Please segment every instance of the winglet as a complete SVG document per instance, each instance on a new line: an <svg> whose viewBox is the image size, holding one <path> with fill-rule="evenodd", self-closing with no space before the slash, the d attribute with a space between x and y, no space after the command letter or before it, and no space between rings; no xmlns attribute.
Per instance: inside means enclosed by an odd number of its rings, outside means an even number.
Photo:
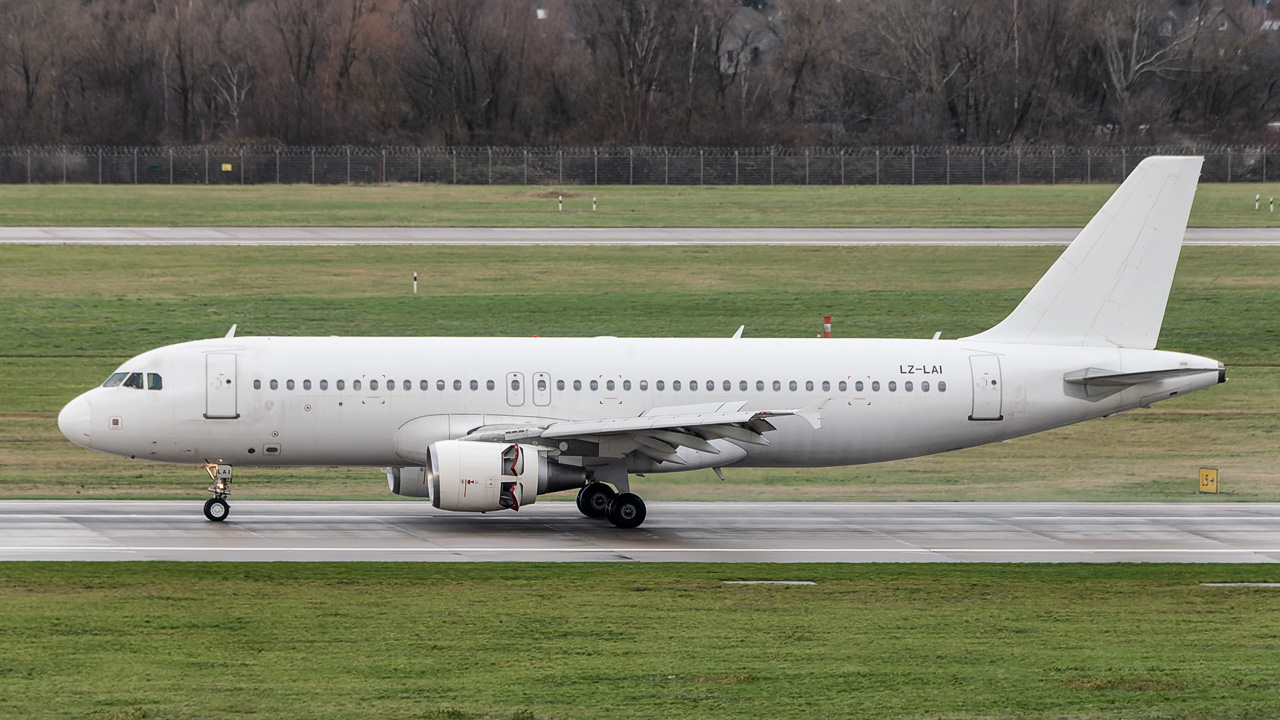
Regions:
<svg viewBox="0 0 1280 720"><path fill-rule="evenodd" d="M741 325L733 335L731 339L739 339L741 338L745 328L745 325Z"/></svg>
<svg viewBox="0 0 1280 720"><path fill-rule="evenodd" d="M815 429L821 429L821 410L829 400L829 398L825 398L794 412L795 415L804 419Z"/></svg>
<svg viewBox="0 0 1280 720"><path fill-rule="evenodd" d="M224 338L229 339L234 338L237 327L237 324L233 324L230 329L224 337Z"/></svg>

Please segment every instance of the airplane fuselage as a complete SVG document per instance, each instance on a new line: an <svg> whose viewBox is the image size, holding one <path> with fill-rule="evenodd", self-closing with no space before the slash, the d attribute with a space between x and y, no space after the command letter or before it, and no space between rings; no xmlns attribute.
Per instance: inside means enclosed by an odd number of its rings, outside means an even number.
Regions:
<svg viewBox="0 0 1280 720"><path fill-rule="evenodd" d="M633 417L654 409L744 402L747 410L822 404L818 429L798 417L775 417L768 445L742 445L741 457L704 458L704 466L840 466L919 456L989 443L1124 411L1218 383L1218 371L1152 380L1093 397L1063 379L1068 373L1091 367L1126 372L1182 367L1219 368L1220 364L1208 358L1155 350L992 344L958 340L729 339L244 337L183 343L147 352L123 364L117 372L160 375L163 388L101 387L87 393L69 407L84 415L83 430L68 435L80 445L121 456L171 463L289 466L339 465L384 467L407 464L397 447L397 433L407 422L430 415L457 418L441 432L456 435L503 418L542 421ZM631 472L679 471L692 468L640 458L630 460Z"/></svg>

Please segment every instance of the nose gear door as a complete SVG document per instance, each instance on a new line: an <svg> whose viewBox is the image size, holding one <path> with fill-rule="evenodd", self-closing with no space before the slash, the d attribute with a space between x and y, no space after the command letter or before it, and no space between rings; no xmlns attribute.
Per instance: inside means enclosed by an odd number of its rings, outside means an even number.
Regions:
<svg viewBox="0 0 1280 720"><path fill-rule="evenodd" d="M203 417L210 419L235 419L239 417L237 399L236 358L235 353L209 353L206 357L206 409Z"/></svg>

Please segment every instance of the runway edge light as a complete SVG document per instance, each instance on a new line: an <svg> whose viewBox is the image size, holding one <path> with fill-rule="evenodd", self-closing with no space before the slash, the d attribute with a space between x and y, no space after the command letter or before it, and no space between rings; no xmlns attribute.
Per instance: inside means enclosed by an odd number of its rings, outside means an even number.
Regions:
<svg viewBox="0 0 1280 720"><path fill-rule="evenodd" d="M1199 493L1204 494L1219 494L1219 472L1217 468L1199 468Z"/></svg>

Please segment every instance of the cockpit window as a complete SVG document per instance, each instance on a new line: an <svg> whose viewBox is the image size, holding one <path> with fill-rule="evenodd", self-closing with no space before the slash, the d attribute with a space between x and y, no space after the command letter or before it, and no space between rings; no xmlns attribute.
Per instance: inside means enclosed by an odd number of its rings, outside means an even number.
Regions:
<svg viewBox="0 0 1280 720"><path fill-rule="evenodd" d="M123 383L123 386L138 389L143 389L143 373L130 373Z"/></svg>
<svg viewBox="0 0 1280 720"><path fill-rule="evenodd" d="M163 389L162 376L156 373L147 373L147 379L148 389L153 390L159 390Z"/></svg>
<svg viewBox="0 0 1280 720"><path fill-rule="evenodd" d="M110 387L116 387L120 385L128 375L129 373L119 372L111 375L109 377L101 386L105 388Z"/></svg>

